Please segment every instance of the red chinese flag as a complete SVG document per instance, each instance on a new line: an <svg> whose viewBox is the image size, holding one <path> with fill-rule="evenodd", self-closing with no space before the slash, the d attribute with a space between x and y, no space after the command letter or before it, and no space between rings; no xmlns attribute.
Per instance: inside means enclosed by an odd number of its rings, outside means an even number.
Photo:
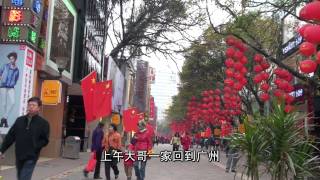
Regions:
<svg viewBox="0 0 320 180"><path fill-rule="evenodd" d="M103 117L108 116L112 113L112 80L108 81L105 81L96 83L95 87L94 96L94 105L93 110L94 108L94 114L95 118L99 118Z"/></svg>
<svg viewBox="0 0 320 180"><path fill-rule="evenodd" d="M89 122L95 120L95 118L93 112L93 102L94 90L97 77L97 72L95 71L93 72L92 72L84 78L81 81L81 87L83 95L84 106L85 110L86 121Z"/></svg>
<svg viewBox="0 0 320 180"><path fill-rule="evenodd" d="M124 110L123 115L123 119L124 131L128 132L132 131L136 131L137 129L137 122L138 118L136 118L137 116L138 110L137 112L136 108L130 108L126 110Z"/></svg>

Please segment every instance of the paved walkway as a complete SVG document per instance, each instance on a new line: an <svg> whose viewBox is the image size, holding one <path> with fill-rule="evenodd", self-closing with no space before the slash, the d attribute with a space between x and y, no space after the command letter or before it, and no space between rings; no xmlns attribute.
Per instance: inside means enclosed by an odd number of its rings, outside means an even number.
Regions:
<svg viewBox="0 0 320 180"><path fill-rule="evenodd" d="M160 162L160 158L156 158L152 159L147 163L146 175L146 180L233 180L236 174L232 173L225 173L225 155L221 154L221 163L213 162L209 162L207 155L202 155L199 162ZM93 175L92 173L89 174L89 178L83 178L82 170L88 159L89 153L81 153L80 158L76 160L59 158L38 163L33 176L33 180L91 180ZM15 172L16 174L15 167L10 169L2 170L0 174L4 177L4 180L12 180L16 179ZM171 150L171 145L160 145L155 147L155 152L158 153L163 150ZM123 167L123 163L122 162L118 164L120 172L119 180L126 180ZM104 165L102 165L101 170L101 176L105 178L104 173ZM235 179L238 180L240 179L240 174L237 174Z"/></svg>

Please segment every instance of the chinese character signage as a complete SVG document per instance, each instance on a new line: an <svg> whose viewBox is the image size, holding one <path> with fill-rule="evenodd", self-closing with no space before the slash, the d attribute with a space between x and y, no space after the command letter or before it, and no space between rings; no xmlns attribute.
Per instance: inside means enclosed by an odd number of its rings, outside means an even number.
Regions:
<svg viewBox="0 0 320 180"><path fill-rule="evenodd" d="M41 93L41 97L43 104L48 105L56 105L61 102L61 98L62 86L60 81L56 80L45 80L42 84Z"/></svg>
<svg viewBox="0 0 320 180"><path fill-rule="evenodd" d="M6 134L8 130L13 124L18 116L20 116L26 113L27 100L32 96L34 67L35 52L29 48L25 46L19 45L9 45L1 44L0 47L0 117L0 134Z"/></svg>

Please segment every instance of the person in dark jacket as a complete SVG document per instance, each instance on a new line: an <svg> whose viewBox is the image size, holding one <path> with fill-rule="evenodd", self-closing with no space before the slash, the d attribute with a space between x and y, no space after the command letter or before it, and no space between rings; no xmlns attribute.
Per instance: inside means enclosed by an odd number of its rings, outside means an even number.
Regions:
<svg viewBox="0 0 320 180"><path fill-rule="evenodd" d="M100 122L99 122L97 126L93 132L92 136L92 140L91 151L96 153L96 161L97 159L94 175L94 179L102 179L100 176L100 172L101 158L103 149L102 146L102 142L104 135L103 126L104 128L104 123ZM88 175L88 173L85 169L84 171L84 176L87 177Z"/></svg>
<svg viewBox="0 0 320 180"><path fill-rule="evenodd" d="M13 125L10 129L3 142L0 150L1 158L4 158L3 153L15 142L16 165L17 173L17 180L31 180L32 175L40 153L41 149L47 145L49 141L49 123L39 115L39 113L42 103L39 97L33 97L28 100L27 106L28 114L24 116L18 117Z"/></svg>

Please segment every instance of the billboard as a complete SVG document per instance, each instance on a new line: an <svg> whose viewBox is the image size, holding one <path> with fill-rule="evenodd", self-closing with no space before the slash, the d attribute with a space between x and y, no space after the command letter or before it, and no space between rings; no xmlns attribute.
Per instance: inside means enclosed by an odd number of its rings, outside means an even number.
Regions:
<svg viewBox="0 0 320 180"><path fill-rule="evenodd" d="M124 76L121 72L121 71L116 64L112 57L110 57L112 56L108 57L108 69L107 80L112 80L113 84L113 89L112 106L112 110L116 112L118 112L119 111L118 106L121 105L121 113L123 110L123 105L124 87Z"/></svg>
<svg viewBox="0 0 320 180"><path fill-rule="evenodd" d="M32 97L33 91L33 80L35 61L35 53L36 52L24 45L12 45L0 44L0 117L0 134L6 134L11 126L13 125L17 117L26 114L27 110L27 100Z"/></svg>
<svg viewBox="0 0 320 180"><path fill-rule="evenodd" d="M134 96L133 104L140 112L144 112L148 110L147 107L147 101L149 101L148 97L147 99L148 93L147 95L148 89L148 69L149 65L148 62L140 60L138 61L137 62L137 68L135 85Z"/></svg>

